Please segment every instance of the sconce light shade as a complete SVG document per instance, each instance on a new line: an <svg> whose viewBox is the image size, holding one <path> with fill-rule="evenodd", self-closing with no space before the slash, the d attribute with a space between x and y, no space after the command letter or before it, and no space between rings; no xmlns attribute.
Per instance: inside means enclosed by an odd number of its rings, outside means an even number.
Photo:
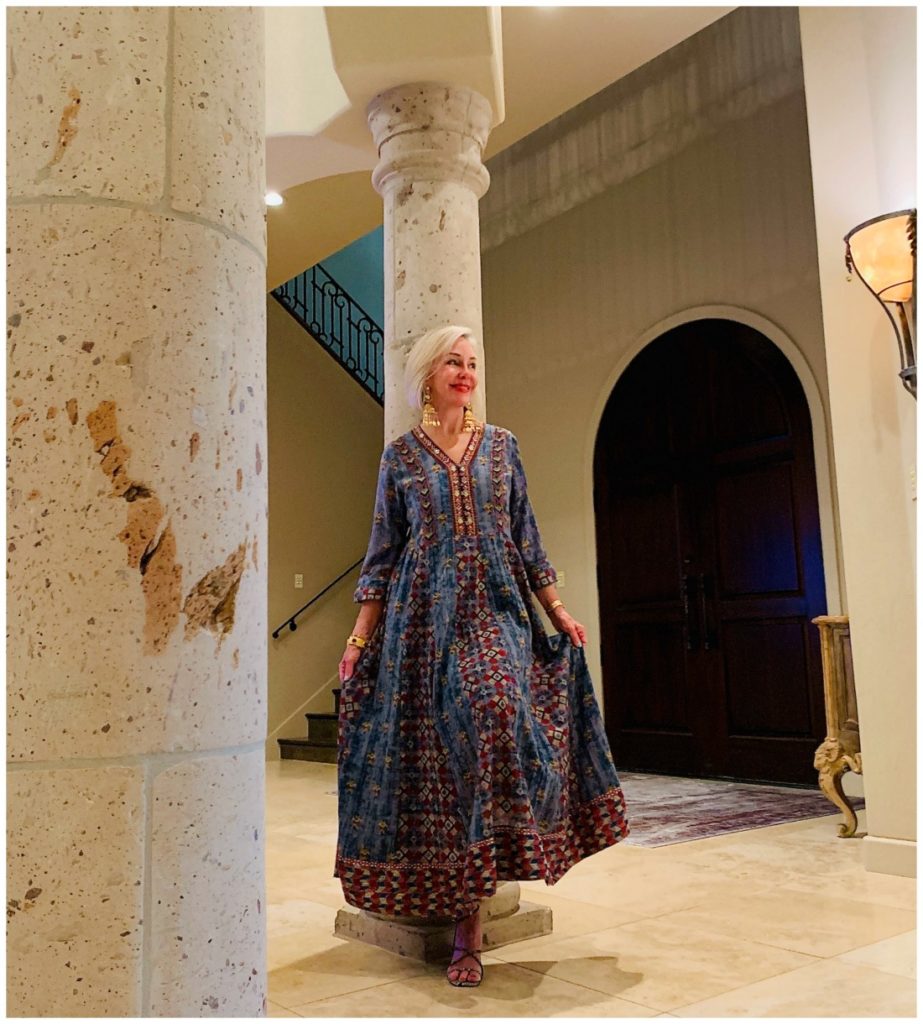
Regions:
<svg viewBox="0 0 923 1024"><path fill-rule="evenodd" d="M916 236L916 210L910 209L876 217L855 227L845 237L847 270L856 272L866 286L882 304L897 334L902 366L900 374L906 388L916 397L916 371L914 349L915 322Z"/></svg>
<svg viewBox="0 0 923 1024"><path fill-rule="evenodd" d="M912 298L915 239L915 210L907 210L872 219L854 228L846 237L848 259L867 287L883 301L906 302Z"/></svg>

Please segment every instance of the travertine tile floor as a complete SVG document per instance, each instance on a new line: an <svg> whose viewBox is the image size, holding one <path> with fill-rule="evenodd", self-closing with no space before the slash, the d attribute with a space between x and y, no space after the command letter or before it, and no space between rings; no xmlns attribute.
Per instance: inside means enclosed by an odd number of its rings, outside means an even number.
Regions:
<svg viewBox="0 0 923 1024"><path fill-rule="evenodd" d="M331 875L336 836L335 766L286 761L267 764L267 861L270 1014L274 1016L331 1017L554 1017L706 1017L775 1016L887 1017L915 1015L915 881L865 872L860 860L860 842L837 839L835 816L651 849L621 845L588 858L551 889L540 882L522 882L523 896L554 908L554 935L503 947L485 957L485 979L479 989L454 989L445 982L443 969L332 936L335 909L344 905L338 883Z"/></svg>

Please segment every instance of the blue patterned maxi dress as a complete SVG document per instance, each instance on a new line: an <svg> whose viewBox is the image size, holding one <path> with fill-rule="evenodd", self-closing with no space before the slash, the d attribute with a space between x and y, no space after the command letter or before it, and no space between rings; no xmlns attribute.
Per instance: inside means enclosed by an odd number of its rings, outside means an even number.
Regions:
<svg viewBox="0 0 923 1024"><path fill-rule="evenodd" d="M382 455L370 542L354 599L384 599L383 619L341 692L338 753L339 831L335 873L351 906L399 916L464 916L495 891L498 880L543 879L551 885L578 861L628 835L623 797L583 653L565 634L547 636L529 593L557 580L545 554L529 500L515 437L502 427L479 425L457 464L418 427L388 445Z"/></svg>

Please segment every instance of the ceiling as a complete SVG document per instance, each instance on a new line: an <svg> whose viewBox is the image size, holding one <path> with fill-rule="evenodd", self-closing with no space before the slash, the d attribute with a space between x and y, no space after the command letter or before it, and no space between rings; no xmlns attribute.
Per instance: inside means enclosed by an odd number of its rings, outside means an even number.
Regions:
<svg viewBox="0 0 923 1024"><path fill-rule="evenodd" d="M730 7L502 7L502 36L505 119L492 132L485 151L485 160L734 9ZM275 287L374 228L382 221L381 199L372 188L369 174L377 159L362 109L348 108L314 136L279 136L267 138L267 179L270 187L283 182L285 205L267 209L268 235L267 288ZM396 18L413 18L413 8L394 8Z"/></svg>

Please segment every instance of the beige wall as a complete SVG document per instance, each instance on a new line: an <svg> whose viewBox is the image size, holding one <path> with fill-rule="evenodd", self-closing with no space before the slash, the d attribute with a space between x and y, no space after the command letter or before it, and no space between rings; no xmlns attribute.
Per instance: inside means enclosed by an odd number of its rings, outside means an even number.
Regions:
<svg viewBox="0 0 923 1024"><path fill-rule="evenodd" d="M593 447L604 405L621 372L644 345L670 327L702 315L727 315L760 329L786 353L803 383L812 414L829 612L841 611L833 479L829 456L826 378L803 92L796 89L740 118L729 116L735 97L715 96L690 142L687 125L674 119L669 130L673 151L585 202L487 251L484 257L484 322L491 374L489 418L513 430L520 437L532 498L550 557L567 576L562 595L572 613L587 624L591 638L588 653L596 684L600 688L598 599L592 485ZM759 11L724 18L739 18L735 33L718 23L613 88L610 102L621 109L655 94L666 70L696 66L708 55L709 33L724 33L729 51L719 55L729 67L745 65L732 50L760 33ZM527 160L546 161L563 138L551 125L541 143L508 165L523 179L530 178ZM498 170L492 165L493 188L505 189ZM654 111L648 121L669 120L667 111ZM508 210L507 225L516 225L517 212ZM573 124L560 126L564 132L584 130Z"/></svg>
<svg viewBox="0 0 923 1024"><path fill-rule="evenodd" d="M915 500L911 479L915 458L915 402L900 383L897 343L886 316L858 279L847 281L843 263L843 237L854 225L880 214L915 206L915 12L913 8L802 8L801 13L821 287L830 372L830 391L842 518L842 532L868 808L868 835L863 843L866 866L875 871L915 874Z"/></svg>
<svg viewBox="0 0 923 1024"><path fill-rule="evenodd" d="M269 629L274 629L365 552L370 528L378 466L382 445L382 408L322 349L272 297L267 298L269 498ZM305 737L305 711L333 711L330 689L336 685L337 665L357 612L351 597L358 573L357 568L302 616L294 634L286 628L277 640L270 639L267 757L278 757L277 738ZM304 574L304 589L294 589L294 574Z"/></svg>

